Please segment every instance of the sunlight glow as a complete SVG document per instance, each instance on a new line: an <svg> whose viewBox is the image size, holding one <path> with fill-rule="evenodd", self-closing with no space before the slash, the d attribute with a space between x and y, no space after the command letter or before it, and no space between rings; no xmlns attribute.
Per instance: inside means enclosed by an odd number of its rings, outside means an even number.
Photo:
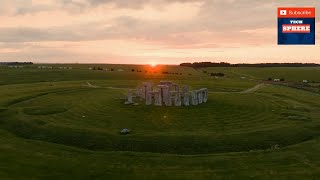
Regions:
<svg viewBox="0 0 320 180"><path fill-rule="evenodd" d="M152 67L156 67L157 65L158 64L154 62L150 62L149 65Z"/></svg>

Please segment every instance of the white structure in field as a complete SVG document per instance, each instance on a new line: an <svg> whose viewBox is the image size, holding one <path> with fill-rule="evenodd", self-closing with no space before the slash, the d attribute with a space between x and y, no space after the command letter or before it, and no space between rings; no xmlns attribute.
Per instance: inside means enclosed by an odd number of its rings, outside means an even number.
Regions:
<svg viewBox="0 0 320 180"><path fill-rule="evenodd" d="M136 97L141 101L145 101L145 105L166 106L182 106L196 105L208 102L208 89L206 88L190 91L188 86L184 86L181 90L179 85L174 83L170 81L160 81L160 83L155 86L149 82L143 82L142 85L136 88ZM132 96L133 97L131 89L129 91L128 96L126 104L133 104Z"/></svg>
<svg viewBox="0 0 320 180"><path fill-rule="evenodd" d="M133 95L132 90L129 90L128 92L127 99L125 103L126 104L134 104L133 99Z"/></svg>

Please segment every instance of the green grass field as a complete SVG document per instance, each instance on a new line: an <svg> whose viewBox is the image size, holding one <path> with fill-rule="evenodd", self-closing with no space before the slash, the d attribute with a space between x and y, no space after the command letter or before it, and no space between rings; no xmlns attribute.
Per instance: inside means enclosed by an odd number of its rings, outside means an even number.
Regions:
<svg viewBox="0 0 320 180"><path fill-rule="evenodd" d="M266 80L269 78L275 79L279 79L283 78L288 81L297 82L302 82L303 80L307 80L310 82L314 81L319 82L320 80L320 68L318 67L298 67L294 68L290 67L282 67L264 68L260 68L240 67L229 67L225 68L204 68L201 70L205 70L208 72L222 72L226 73L230 77L239 78L243 77L262 80Z"/></svg>
<svg viewBox="0 0 320 180"><path fill-rule="evenodd" d="M45 65L55 67L51 69L38 69L37 65L21 68L10 68L0 65L0 179L172 179L320 179L320 93L296 89L284 86L260 83L268 78L284 78L289 81L300 82L305 79L320 83L320 68L208 68L197 70L191 68L175 66L159 66L155 68L133 65L91 65L71 64L69 65ZM129 89L144 81L157 82L161 80L170 80L180 84L188 84L193 89L205 87L209 88L209 102L198 106L178 107L164 107L146 106L141 101L139 106L124 105L124 100L121 100ZM202 71L213 72L223 72L227 76L217 78L209 76ZM88 69L95 66L111 69L115 71L94 71ZM127 135L120 135L119 131L124 128L130 129L131 133ZM72 67L72 69L59 69L60 66ZM96 86L96 88L87 86L87 81ZM161 72L171 72L166 75ZM125 70L119 73L118 69Z"/></svg>

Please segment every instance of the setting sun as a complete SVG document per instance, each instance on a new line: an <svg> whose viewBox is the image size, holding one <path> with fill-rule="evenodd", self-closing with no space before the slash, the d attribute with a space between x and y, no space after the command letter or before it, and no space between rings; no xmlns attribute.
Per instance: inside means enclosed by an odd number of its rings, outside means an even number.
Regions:
<svg viewBox="0 0 320 180"><path fill-rule="evenodd" d="M154 62L152 62L148 64L152 67L156 67L158 65Z"/></svg>

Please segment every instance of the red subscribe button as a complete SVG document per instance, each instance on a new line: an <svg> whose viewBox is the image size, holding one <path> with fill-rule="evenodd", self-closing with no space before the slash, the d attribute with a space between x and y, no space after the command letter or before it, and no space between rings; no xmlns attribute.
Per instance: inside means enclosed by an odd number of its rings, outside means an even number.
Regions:
<svg viewBox="0 0 320 180"><path fill-rule="evenodd" d="M315 13L315 8L313 7L295 8L297 7L279 7L278 10L278 18L315 18L316 12Z"/></svg>
<svg viewBox="0 0 320 180"><path fill-rule="evenodd" d="M285 33L310 33L310 25L308 24L303 24L295 25L289 24L286 24L282 25L282 32Z"/></svg>

